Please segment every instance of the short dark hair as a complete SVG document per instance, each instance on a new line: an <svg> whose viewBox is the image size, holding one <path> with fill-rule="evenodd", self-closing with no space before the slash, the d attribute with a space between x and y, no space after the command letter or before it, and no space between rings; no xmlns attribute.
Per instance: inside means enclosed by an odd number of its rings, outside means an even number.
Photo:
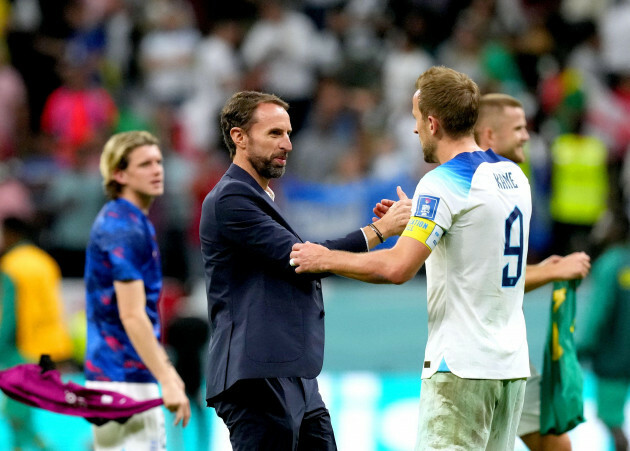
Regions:
<svg viewBox="0 0 630 451"><path fill-rule="evenodd" d="M467 75L443 66L434 66L423 73L416 81L416 89L420 91L418 99L418 107L420 112L424 117L433 116L439 120L447 135L456 138L472 134L478 116L480 99L480 90L476 83Z"/></svg>
<svg viewBox="0 0 630 451"><path fill-rule="evenodd" d="M241 91L234 94L226 103L221 111L220 124L224 141L229 151L230 157L233 160L236 151L236 147L231 137L230 132L232 128L237 127L244 129L246 131L251 127L254 114L258 106L262 104L269 103L278 105L286 110L290 109L288 103L283 100L276 95L254 91Z"/></svg>

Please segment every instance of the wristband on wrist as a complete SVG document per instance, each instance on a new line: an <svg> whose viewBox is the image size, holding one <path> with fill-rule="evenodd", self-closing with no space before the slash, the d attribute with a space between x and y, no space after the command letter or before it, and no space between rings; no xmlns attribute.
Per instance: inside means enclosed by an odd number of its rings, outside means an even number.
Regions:
<svg viewBox="0 0 630 451"><path fill-rule="evenodd" d="M371 223L367 225L374 231L381 243L382 243L385 241L383 235L373 223Z"/></svg>

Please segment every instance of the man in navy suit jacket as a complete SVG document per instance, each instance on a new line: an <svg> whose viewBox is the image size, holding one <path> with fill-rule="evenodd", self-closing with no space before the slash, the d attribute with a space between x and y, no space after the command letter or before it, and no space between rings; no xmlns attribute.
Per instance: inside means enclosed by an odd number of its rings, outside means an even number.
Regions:
<svg viewBox="0 0 630 451"><path fill-rule="evenodd" d="M240 450L330 450L336 447L329 414L319 393L316 378L322 369L324 346L324 312L320 275L298 275L290 264L289 255L293 244L302 241L275 205L269 181L283 175L288 154L293 150L290 139L291 125L286 103L275 95L247 91L237 93L225 104L221 116L221 129L232 160L231 166L203 203L200 227L201 246L205 270L209 317L211 328L207 374L207 400L228 427L233 448ZM355 252L365 252L386 238L401 233L410 217L410 202L399 188L400 201L395 203L385 217L342 238L321 243L326 247Z"/></svg>

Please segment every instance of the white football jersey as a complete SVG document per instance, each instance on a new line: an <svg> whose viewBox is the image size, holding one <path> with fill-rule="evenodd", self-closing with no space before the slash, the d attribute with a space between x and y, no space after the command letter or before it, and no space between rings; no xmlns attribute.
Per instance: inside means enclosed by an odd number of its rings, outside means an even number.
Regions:
<svg viewBox="0 0 630 451"><path fill-rule="evenodd" d="M451 372L462 378L487 379L511 379L529 376L529 364L524 315L522 309L531 206L531 197L528 179L517 165L489 150L460 154L426 174L418 184L413 199L412 216L432 221L442 229L431 247L433 251L426 263L427 276L429 331L422 377L427 378L435 373L443 359Z"/></svg>

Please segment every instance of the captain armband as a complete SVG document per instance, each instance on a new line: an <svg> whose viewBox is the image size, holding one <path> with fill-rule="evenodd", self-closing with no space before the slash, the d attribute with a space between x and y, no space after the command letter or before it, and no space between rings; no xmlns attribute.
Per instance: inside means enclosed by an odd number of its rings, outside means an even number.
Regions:
<svg viewBox="0 0 630 451"><path fill-rule="evenodd" d="M432 221L425 218L414 216L412 216L401 236L410 237L424 244L425 244L432 252L440 240L444 233L443 229Z"/></svg>

